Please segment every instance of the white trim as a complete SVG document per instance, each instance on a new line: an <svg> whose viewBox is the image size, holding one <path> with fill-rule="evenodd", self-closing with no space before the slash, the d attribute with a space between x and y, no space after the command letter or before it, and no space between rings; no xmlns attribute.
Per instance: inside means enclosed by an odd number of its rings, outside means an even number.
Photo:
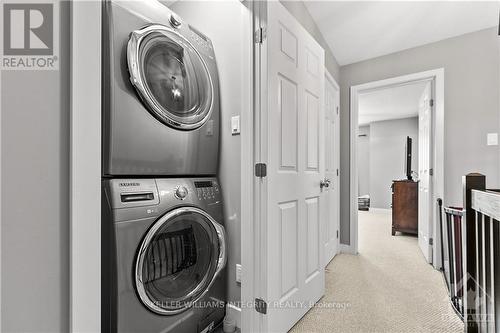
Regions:
<svg viewBox="0 0 500 333"><path fill-rule="evenodd" d="M2 167L1 169L2 161L2 148L1 150L2 144L1 136L2 117L1 106L2 96L0 92L0 333L2 329L2 310L1 312L2 306L2 270L1 271L2 264L1 257L2 241L1 243L2 235L2 229L1 227L3 222L2 221L2 198L1 193L2 193L1 189L3 188L2 185ZM0 69L0 91L1 93L1 89L2 85L1 86L2 78L2 72Z"/></svg>
<svg viewBox="0 0 500 333"><path fill-rule="evenodd" d="M340 92L340 87L339 85L334 78L332 74L327 70L326 65L325 67L325 75L327 78L337 90L338 91Z"/></svg>
<svg viewBox="0 0 500 333"><path fill-rule="evenodd" d="M241 329L241 324L242 310L241 308L234 305L228 303L226 306L226 317L229 317L235 320L236 327Z"/></svg>
<svg viewBox="0 0 500 333"><path fill-rule="evenodd" d="M432 208L434 212L433 231L433 235L437 235L438 217L436 206L436 199L444 197L444 68L432 70L386 79L353 86L350 89L350 202L350 250L353 254L358 252L358 218L357 205L358 195L357 191L358 185L356 154L357 150L358 120L358 97L360 93L395 86L410 84L417 81L433 81L433 96L435 103L435 118L433 118L433 125L435 129L433 141L434 147L434 160L433 193ZM433 263L435 267L439 267L439 255L440 247L438 237L431 236L434 238Z"/></svg>
<svg viewBox="0 0 500 333"><path fill-rule="evenodd" d="M99 332L101 328L101 206L101 187L100 183L101 175L101 9L101 1L80 1L71 1L71 97L70 172L70 332Z"/></svg>
<svg viewBox="0 0 500 333"><path fill-rule="evenodd" d="M337 135L337 139L335 143L338 147L336 155L337 161L337 169L340 170L340 113L340 86L325 66L325 71L324 69L326 79L333 85L336 90L336 95L338 102L339 113L336 113L336 117L335 128ZM338 195L337 200L338 208L336 212L337 216L337 223L338 221L337 229L339 234L337 240L336 254L341 253L340 242L340 229L341 225L340 220L340 195L341 191L340 180L340 175L337 176L337 193Z"/></svg>
<svg viewBox="0 0 500 333"><path fill-rule="evenodd" d="M356 254L353 249L350 245L340 243L339 246L339 253L348 254Z"/></svg>
<svg viewBox="0 0 500 333"><path fill-rule="evenodd" d="M250 186L241 190L248 191L247 196L252 206L246 221L247 225L242 226L242 248L243 256L242 267L243 271L242 282L242 332L263 332L264 317L253 308L255 298L262 297L265 286L265 280L262 275L261 254L266 242L261 242L262 225L264 209L261 212L261 206L265 201L261 194L264 181L254 176L254 164L261 161L261 131L264 131L262 118L267 110L267 43L266 38L261 45L253 42L253 34L259 27L266 28L267 24L267 1L250 1L252 9L252 35L251 39L253 59L253 66L252 71L253 75L252 88L253 97L252 122L251 157L251 173L247 175ZM243 288L248 288L246 294ZM245 230L252 231L245 234Z"/></svg>
<svg viewBox="0 0 500 333"><path fill-rule="evenodd" d="M242 28L242 40L247 40L247 43L243 43L244 47L243 54L248 56L243 60L247 65L242 71L242 95L245 100L241 103L245 107L240 114L241 120L241 227L241 259L242 269L241 300L242 304L251 304L255 298L254 277L253 273L255 272L254 253L255 226L254 183L255 179L253 170L255 161L254 158L254 110L255 102L254 89L255 85L254 76L254 59L255 55L254 50L253 36L254 18L254 2L245 2L242 2L242 10L247 13L242 13L242 17L246 18ZM255 325L254 310L248 306L243 307L243 309L231 306L239 310L239 318L236 325L244 332L253 332Z"/></svg>
<svg viewBox="0 0 500 333"><path fill-rule="evenodd" d="M378 213L388 213L386 214L392 213L392 209L382 208L371 208L370 206L369 211L369 212Z"/></svg>
<svg viewBox="0 0 500 333"><path fill-rule="evenodd" d="M358 123L358 95L354 87L351 87L350 92L350 188L349 192L351 197L350 204L350 222L349 224L350 228L349 239L350 237L349 245L345 245L348 249L349 253L356 254L358 253L358 238L357 240L358 228L358 179L357 174L358 170L356 161L357 151Z"/></svg>

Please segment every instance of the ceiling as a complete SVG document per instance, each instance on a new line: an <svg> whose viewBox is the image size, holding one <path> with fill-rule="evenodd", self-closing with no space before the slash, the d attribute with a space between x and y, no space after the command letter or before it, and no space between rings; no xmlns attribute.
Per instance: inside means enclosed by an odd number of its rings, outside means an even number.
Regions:
<svg viewBox="0 0 500 333"><path fill-rule="evenodd" d="M499 19L500 2L458 1L435 2L427 1L420 2L408 1L370 1L366 2L350 1L327 1L305 0L304 2L340 65L344 65L369 59L471 32L480 30L498 25Z"/></svg>
<svg viewBox="0 0 500 333"><path fill-rule="evenodd" d="M358 121L360 126L378 121L407 118L417 116L418 112L419 100L427 83L425 82L419 82L395 87L387 88L365 93L359 95L359 107L358 109L359 117Z"/></svg>

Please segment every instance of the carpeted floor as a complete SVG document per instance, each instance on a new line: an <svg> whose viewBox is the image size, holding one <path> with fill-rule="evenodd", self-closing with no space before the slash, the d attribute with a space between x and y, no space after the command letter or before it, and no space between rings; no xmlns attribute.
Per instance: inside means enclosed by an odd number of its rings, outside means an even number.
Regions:
<svg viewBox="0 0 500 333"><path fill-rule="evenodd" d="M432 266L426 263L419 249L416 237L397 233L395 237L391 236L391 217L389 213L359 212L359 256L345 254L337 255L328 266L326 272L326 292L316 308L311 309L289 332L463 332L463 324L453 310L449 302L445 283L440 272L434 270Z"/></svg>

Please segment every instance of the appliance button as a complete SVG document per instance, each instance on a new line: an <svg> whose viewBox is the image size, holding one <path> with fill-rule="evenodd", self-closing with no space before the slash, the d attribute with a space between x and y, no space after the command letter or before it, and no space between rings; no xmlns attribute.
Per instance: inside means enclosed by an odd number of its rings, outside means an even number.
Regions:
<svg viewBox="0 0 500 333"><path fill-rule="evenodd" d="M180 19L177 15L172 13L169 20L171 24L174 28L178 28L181 24L181 20Z"/></svg>
<svg viewBox="0 0 500 333"><path fill-rule="evenodd" d="M186 197L188 193L188 191L186 187L182 186L178 186L175 191L174 195L177 199L184 200Z"/></svg>

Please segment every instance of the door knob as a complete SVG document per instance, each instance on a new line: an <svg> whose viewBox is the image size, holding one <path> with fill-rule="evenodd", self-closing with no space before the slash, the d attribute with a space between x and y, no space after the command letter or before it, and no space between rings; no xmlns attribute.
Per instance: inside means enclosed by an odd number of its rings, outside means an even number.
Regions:
<svg viewBox="0 0 500 333"><path fill-rule="evenodd" d="M320 189L327 188L330 186L330 180L327 178L323 179L325 180L320 181Z"/></svg>

